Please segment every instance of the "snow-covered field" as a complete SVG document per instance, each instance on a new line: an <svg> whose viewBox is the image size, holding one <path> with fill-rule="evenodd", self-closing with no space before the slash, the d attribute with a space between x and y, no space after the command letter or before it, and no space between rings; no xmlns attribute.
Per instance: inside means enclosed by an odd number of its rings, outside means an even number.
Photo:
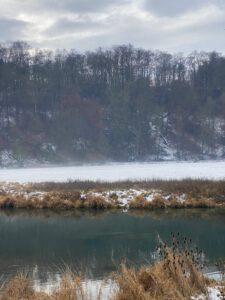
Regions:
<svg viewBox="0 0 225 300"><path fill-rule="evenodd" d="M45 182L47 181L62 182L69 180L91 180L112 181L127 180L164 179L205 178L214 180L219 179L225 179L225 161L205 161L203 162L167 162L145 163L113 163L101 165L87 165L67 167L56 167L17 169L0 169L0 181L15 182L23 183L30 182Z"/></svg>

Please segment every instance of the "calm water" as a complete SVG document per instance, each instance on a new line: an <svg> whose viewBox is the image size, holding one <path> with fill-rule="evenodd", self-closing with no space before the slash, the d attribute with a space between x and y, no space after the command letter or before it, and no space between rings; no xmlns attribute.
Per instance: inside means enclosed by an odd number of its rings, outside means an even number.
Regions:
<svg viewBox="0 0 225 300"><path fill-rule="evenodd" d="M164 240L169 239L171 232L179 232L184 235L192 238L195 244L199 246L206 254L210 262L225 258L225 211L211 210L174 210L162 212L140 213L136 214L112 212L93 214L80 212L59 214L46 211L37 213L28 212L9 212L0 214L0 278L4 280L12 276L19 271L26 271L31 273L43 283L50 277L60 273L66 266L86 272L88 278L99 279L115 270L120 262L124 259L133 264L148 263L156 247L156 236L158 232Z"/></svg>

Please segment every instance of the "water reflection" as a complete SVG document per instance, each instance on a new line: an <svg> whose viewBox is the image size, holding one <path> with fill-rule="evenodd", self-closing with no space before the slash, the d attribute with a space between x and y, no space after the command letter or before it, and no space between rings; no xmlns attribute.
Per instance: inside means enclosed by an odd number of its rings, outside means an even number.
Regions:
<svg viewBox="0 0 225 300"><path fill-rule="evenodd" d="M192 237L193 242L206 253L210 263L225 258L225 210L192 210L175 210L147 212L131 212L127 213L117 212L94 213L78 211L61 213L50 211L9 211L0 213L0 268L1 280L5 280L22 270L28 272L42 284L54 277L56 281L62 270L68 265L72 270L84 272L88 278L101 279L117 269L122 260L137 265L150 262L156 246L156 235L158 234L165 240L169 240L171 232L178 232L185 236Z"/></svg>

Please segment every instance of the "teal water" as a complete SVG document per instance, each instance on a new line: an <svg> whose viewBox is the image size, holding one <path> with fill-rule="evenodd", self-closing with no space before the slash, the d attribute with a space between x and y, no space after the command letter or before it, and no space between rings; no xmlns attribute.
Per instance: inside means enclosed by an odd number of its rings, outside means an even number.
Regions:
<svg viewBox="0 0 225 300"><path fill-rule="evenodd" d="M44 281L46 277L60 273L67 266L74 270L81 270L94 279L100 279L118 268L119 264L124 260L128 263L139 265L143 263L150 263L156 247L156 237L158 233L163 240L170 240L171 232L178 233L184 236L192 238L193 243L203 250L211 264L220 259L225 259L225 210L197 210L177 210L152 212L124 213L120 212L92 213L77 212L55 213L47 211L41 212L33 212L15 211L0 213L0 278L5 279L10 277L21 271L29 272L39 277Z"/></svg>

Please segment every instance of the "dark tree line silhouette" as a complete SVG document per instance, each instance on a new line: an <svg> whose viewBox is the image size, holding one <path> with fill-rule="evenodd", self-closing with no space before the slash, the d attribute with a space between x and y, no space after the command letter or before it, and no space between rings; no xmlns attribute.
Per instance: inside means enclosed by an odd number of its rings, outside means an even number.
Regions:
<svg viewBox="0 0 225 300"><path fill-rule="evenodd" d="M79 53L74 50L68 51L51 51L32 48L23 41L0 45L0 156L8 152L17 162L31 158L56 162L70 160L94 161L105 160L152 160L173 157L178 159L222 157L225 153L225 57L218 53L193 52L189 55L175 54L134 48L130 45L125 45L83 53Z"/></svg>

